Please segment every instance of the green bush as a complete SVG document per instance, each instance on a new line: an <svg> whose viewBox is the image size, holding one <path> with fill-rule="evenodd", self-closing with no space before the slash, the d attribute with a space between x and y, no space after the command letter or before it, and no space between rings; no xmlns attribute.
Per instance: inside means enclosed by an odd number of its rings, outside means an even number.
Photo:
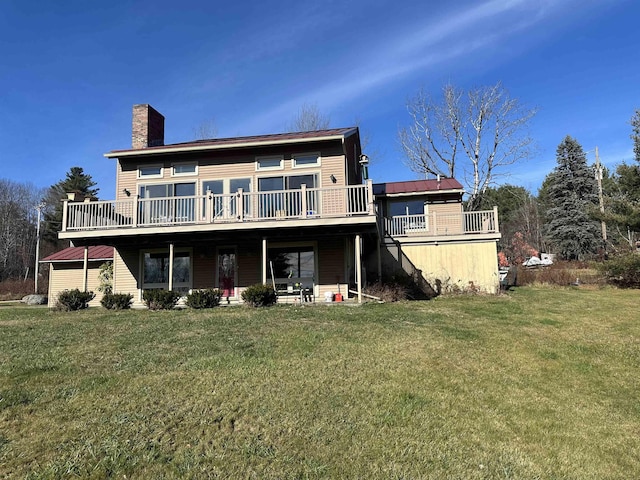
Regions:
<svg viewBox="0 0 640 480"><path fill-rule="evenodd" d="M58 296L56 307L58 310L67 311L74 311L88 308L88 304L96 295L91 291L85 292L78 289L74 289L72 290L63 290Z"/></svg>
<svg viewBox="0 0 640 480"><path fill-rule="evenodd" d="M204 289L202 290L195 290L186 297L186 305L192 308L197 309L212 308L220 305L221 293L218 289Z"/></svg>
<svg viewBox="0 0 640 480"><path fill-rule="evenodd" d="M248 287L242 292L241 296L243 300L248 306L255 307L271 306L277 302L277 296L275 291L271 285L255 284Z"/></svg>
<svg viewBox="0 0 640 480"><path fill-rule="evenodd" d="M629 253L623 255L617 256L607 261L600 265L599 269L606 277L608 283L625 288L640 288L640 255L635 253Z"/></svg>
<svg viewBox="0 0 640 480"><path fill-rule="evenodd" d="M157 289L143 291L143 299L147 307L151 310L170 310L175 307L180 297L179 292Z"/></svg>
<svg viewBox="0 0 640 480"><path fill-rule="evenodd" d="M103 296L100 302L103 307L107 309L114 310L118 310L129 309L131 306L133 295L121 293L121 294L108 293Z"/></svg>

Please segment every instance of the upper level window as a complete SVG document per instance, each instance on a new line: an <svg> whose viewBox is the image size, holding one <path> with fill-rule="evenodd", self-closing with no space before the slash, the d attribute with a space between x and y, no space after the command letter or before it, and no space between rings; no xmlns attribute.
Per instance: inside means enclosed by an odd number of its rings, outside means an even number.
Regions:
<svg viewBox="0 0 640 480"><path fill-rule="evenodd" d="M138 167L138 178L163 178L163 169L162 165L148 165L146 166L142 166Z"/></svg>
<svg viewBox="0 0 640 480"><path fill-rule="evenodd" d="M292 168L300 168L312 166L320 166L320 156L317 154L302 154L298 155L294 155L292 159Z"/></svg>
<svg viewBox="0 0 640 480"><path fill-rule="evenodd" d="M284 164L283 157L279 156L271 156L269 157L258 157L256 160L256 170L279 170L284 168Z"/></svg>
<svg viewBox="0 0 640 480"><path fill-rule="evenodd" d="M172 166L172 176L193 175L197 175L197 163L180 163Z"/></svg>
<svg viewBox="0 0 640 480"><path fill-rule="evenodd" d="M425 201L423 200L407 199L409 200L393 200L389 202L389 213L391 216L414 215L423 215L425 212Z"/></svg>

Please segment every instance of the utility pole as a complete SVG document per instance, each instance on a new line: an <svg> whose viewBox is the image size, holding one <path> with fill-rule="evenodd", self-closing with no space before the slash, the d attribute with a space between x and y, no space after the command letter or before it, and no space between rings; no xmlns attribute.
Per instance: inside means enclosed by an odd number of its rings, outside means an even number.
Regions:
<svg viewBox="0 0 640 480"><path fill-rule="evenodd" d="M598 146L595 147L596 167L596 172L595 172L598 189L600 212L604 215L604 206L602 185L603 173L603 168L600 163ZM603 217L601 222L602 238L603 242L603 246L606 256L606 251L607 233L606 224Z"/></svg>
<svg viewBox="0 0 640 480"><path fill-rule="evenodd" d="M40 230L41 216L41 212L45 205L44 203L40 203L34 207L38 211L37 218L37 236L36 241L35 264L34 275L35 279L34 292L36 295L38 292L39 268L40 239Z"/></svg>

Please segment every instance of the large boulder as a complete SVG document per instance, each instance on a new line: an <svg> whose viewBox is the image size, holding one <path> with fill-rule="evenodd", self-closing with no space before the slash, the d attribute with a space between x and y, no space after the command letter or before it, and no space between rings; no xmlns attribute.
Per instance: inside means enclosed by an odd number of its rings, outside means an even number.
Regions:
<svg viewBox="0 0 640 480"><path fill-rule="evenodd" d="M32 294L24 297L21 300L22 303L26 303L28 305L42 305L47 303L47 296L38 294Z"/></svg>

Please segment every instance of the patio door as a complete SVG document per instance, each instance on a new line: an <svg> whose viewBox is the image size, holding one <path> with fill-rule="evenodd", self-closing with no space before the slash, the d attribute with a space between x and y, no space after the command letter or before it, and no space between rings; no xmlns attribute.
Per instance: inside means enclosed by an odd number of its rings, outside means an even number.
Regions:
<svg viewBox="0 0 640 480"><path fill-rule="evenodd" d="M218 286L223 298L232 298L236 297L237 269L237 263L236 248L220 248L218 251L217 261L218 269L217 273L218 281Z"/></svg>
<svg viewBox="0 0 640 480"><path fill-rule="evenodd" d="M213 207L212 218L215 220L219 219L222 220L234 219L239 215L238 204L239 198L235 195L241 188L245 194L251 193L251 178L233 178L229 179L207 180L202 182L202 193L209 192L213 195ZM243 201L243 214L246 217L251 215L251 205L249 199L245 198ZM205 214L205 208L203 208L203 217Z"/></svg>

